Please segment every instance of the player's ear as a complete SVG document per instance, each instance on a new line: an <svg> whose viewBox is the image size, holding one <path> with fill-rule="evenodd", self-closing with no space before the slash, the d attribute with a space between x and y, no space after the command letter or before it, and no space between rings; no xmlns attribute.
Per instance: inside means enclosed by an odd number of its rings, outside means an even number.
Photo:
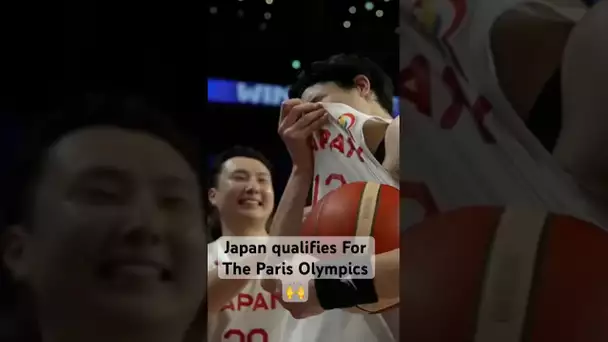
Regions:
<svg viewBox="0 0 608 342"><path fill-rule="evenodd" d="M217 198L217 190L214 188L210 188L208 192L208 199L211 205L214 207L216 206Z"/></svg>
<svg viewBox="0 0 608 342"><path fill-rule="evenodd" d="M357 75L353 80L355 86L359 93L362 97L367 98L371 96L372 94L371 88L371 84L368 78L364 75Z"/></svg>
<svg viewBox="0 0 608 342"><path fill-rule="evenodd" d="M29 235L22 225L14 225L9 227L6 232L2 237L2 260L4 264L16 280L21 280L27 277L28 272L27 243L29 239Z"/></svg>

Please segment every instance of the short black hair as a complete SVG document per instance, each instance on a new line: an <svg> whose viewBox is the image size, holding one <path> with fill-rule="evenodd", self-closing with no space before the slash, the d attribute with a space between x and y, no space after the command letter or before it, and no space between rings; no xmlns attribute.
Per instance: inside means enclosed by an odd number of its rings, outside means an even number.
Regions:
<svg viewBox="0 0 608 342"><path fill-rule="evenodd" d="M48 153L57 142L70 133L83 128L103 125L144 132L159 138L168 143L184 157L198 177L202 192L204 184L204 170L199 163L199 154L203 152L189 137L182 133L169 117L160 109L152 104L144 95L138 94L106 93L96 93L70 96L66 98L64 103L55 108L43 118L26 126L19 147L18 159L12 166L7 178L2 181L2 203L0 203L0 216L1 234L9 225L27 223L31 218L31 204L36 192L39 181L44 171ZM6 319L5 315L10 316L21 310L22 303L25 299L18 295L22 289L14 283L10 274L2 262L0 268L0 319ZM35 334L35 327L30 326L31 332ZM0 339L4 340L2 336L5 332L0 331Z"/></svg>
<svg viewBox="0 0 608 342"><path fill-rule="evenodd" d="M208 179L208 189L217 187L220 175L226 161L236 157L244 157L254 159L259 161L266 166L272 176L273 170L273 166L269 159L261 152L251 147L237 145L223 151L218 154L213 160ZM207 213L206 223L212 240L215 240L221 237L221 224L216 210L207 199L205 202L207 205L205 212Z"/></svg>
<svg viewBox="0 0 608 342"><path fill-rule="evenodd" d="M367 58L352 54L339 54L329 57L328 59L314 62L300 73L296 81L291 87L289 91L289 98L300 98L305 90L309 87L315 84L325 82L333 82L343 88L351 88L355 87L354 78L359 75L365 75L370 81L372 91L376 94L379 104L391 115L393 111L393 106L394 86L390 78L382 69L379 65Z"/></svg>
<svg viewBox="0 0 608 342"><path fill-rule="evenodd" d="M259 161L266 166L271 173L272 173L273 166L269 160L263 153L251 147L236 145L217 154L213 161L209 175L209 188L217 186L218 180L225 162L236 157L242 157L254 159Z"/></svg>

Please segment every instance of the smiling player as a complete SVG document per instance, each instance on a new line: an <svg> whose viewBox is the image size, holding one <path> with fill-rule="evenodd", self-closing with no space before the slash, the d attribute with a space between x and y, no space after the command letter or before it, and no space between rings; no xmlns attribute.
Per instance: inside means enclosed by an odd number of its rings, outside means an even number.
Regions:
<svg viewBox="0 0 608 342"><path fill-rule="evenodd" d="M274 207L274 195L270 162L258 151L245 147L235 147L220 154L217 158L212 171L210 188L208 198L213 211L210 224L214 236L255 237L268 236L266 227ZM292 341L289 337L291 324L295 324L288 312L281 307L276 297L263 290L259 280L218 279L218 262L229 261L224 252L226 245L220 245L218 240L208 245L208 283L209 341Z"/></svg>

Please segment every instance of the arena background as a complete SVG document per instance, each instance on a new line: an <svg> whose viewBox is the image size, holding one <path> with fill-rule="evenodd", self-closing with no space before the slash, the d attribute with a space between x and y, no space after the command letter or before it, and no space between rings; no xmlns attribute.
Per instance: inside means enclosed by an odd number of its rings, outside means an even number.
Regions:
<svg viewBox="0 0 608 342"><path fill-rule="evenodd" d="M248 145L260 150L274 163L276 192L280 194L289 174L291 165L289 157L276 132L280 103L287 98L287 86L293 82L303 66L337 53L356 53L369 57L381 66L396 81L399 66L397 29L398 25L398 4L397 0L355 1L293 0L214 0L209 2L209 16L206 41L208 64L208 102L207 112L208 122L215 133L205 138L212 152L216 153L235 144Z"/></svg>
<svg viewBox="0 0 608 342"><path fill-rule="evenodd" d="M177 8L148 4L144 7L134 4L123 7L118 12L110 5L81 4L73 8L79 15L64 16L61 8L48 5L33 14L27 5L13 4L14 9L1 25L7 30L20 29L19 33L3 43L5 62L0 68L0 114L0 157L7 166L13 162L22 131L59 106L68 94L91 91L122 90L143 93L168 112L174 113L175 120L198 140L203 151L203 162L210 163L216 153L235 144L248 145L261 150L275 165L275 182L278 201L290 169L290 160L276 132L280 104L287 96L287 86L293 82L300 71L293 62L298 61L302 67L336 53L359 53L379 63L395 83L398 72L398 4L397 0L354 1L348 2L313 0L210 0L196 22L186 16L182 22L164 21L156 19L184 13ZM7 167L0 167L0 179L10 182L6 176Z"/></svg>
<svg viewBox="0 0 608 342"><path fill-rule="evenodd" d="M204 42L204 20L186 16L193 12L182 6L135 1L127 3L97 2L67 2L61 3L41 3L34 6L20 2L2 3L0 14L1 41L3 61L0 65L0 177L2 182L12 182L7 175L21 141L22 132L62 105L66 97L92 92L124 92L142 94L176 117L192 134L198 136L205 134L203 124L205 102L205 63L199 56L205 56L200 51Z"/></svg>

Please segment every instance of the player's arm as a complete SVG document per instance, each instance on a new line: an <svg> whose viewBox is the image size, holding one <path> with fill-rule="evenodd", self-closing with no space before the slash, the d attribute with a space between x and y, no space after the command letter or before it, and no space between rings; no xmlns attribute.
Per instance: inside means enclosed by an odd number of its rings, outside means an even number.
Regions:
<svg viewBox="0 0 608 342"><path fill-rule="evenodd" d="M399 298L400 287L399 284L400 279L399 258L400 254L399 249L395 249L395 250L383 253L375 256L375 270L374 287L378 298L387 299Z"/></svg>
<svg viewBox="0 0 608 342"><path fill-rule="evenodd" d="M299 236L302 223L303 214L305 210L308 194L312 181L312 174L308 171L300 169L296 166L294 166L291 174L276 211L269 231L271 236Z"/></svg>
<svg viewBox="0 0 608 342"><path fill-rule="evenodd" d="M540 11L549 11L537 5L526 4L506 12L495 21L490 34L491 47L497 77L502 90L516 112L526 120L538 97L547 82L560 66L567 40L574 23L563 19L556 18L556 14L543 13Z"/></svg>
<svg viewBox="0 0 608 342"><path fill-rule="evenodd" d="M292 172L275 213L269 232L274 236L299 236L305 207L309 191L311 187L314 169L314 164L309 140L314 132L318 130L328 122L328 115L322 105L318 103L305 103L298 99L292 99L283 103L281 110L281 117L279 125L279 134L284 142L291 156L293 164Z"/></svg>
<svg viewBox="0 0 608 342"><path fill-rule="evenodd" d="M208 260L211 261L208 265L207 286L207 299L208 303L207 307L208 313L217 313L222 307L228 303L242 291L244 287L249 284L250 279L221 279L219 276L219 271L218 267L223 267L221 261L216 262L217 256L209 254ZM244 263L251 264L265 257L262 255L255 255L244 258L246 259L241 261Z"/></svg>
<svg viewBox="0 0 608 342"><path fill-rule="evenodd" d="M360 305L371 304L375 303L382 299L399 299L399 249L398 249L375 256L375 279L353 279L346 281L339 279L315 279L314 286L319 306L326 310L339 309L346 309Z"/></svg>
<svg viewBox="0 0 608 342"><path fill-rule="evenodd" d="M399 181L399 167L400 163L399 158L400 126L400 120L398 116L390 123L386 131L384 140L385 142L385 156L384 160L382 164L385 169L392 175L395 180Z"/></svg>
<svg viewBox="0 0 608 342"><path fill-rule="evenodd" d="M208 303L207 307L209 313L216 313L220 311L222 307L231 301L249 283L250 279L223 279L219 278L218 267L210 267L208 274L207 297Z"/></svg>

